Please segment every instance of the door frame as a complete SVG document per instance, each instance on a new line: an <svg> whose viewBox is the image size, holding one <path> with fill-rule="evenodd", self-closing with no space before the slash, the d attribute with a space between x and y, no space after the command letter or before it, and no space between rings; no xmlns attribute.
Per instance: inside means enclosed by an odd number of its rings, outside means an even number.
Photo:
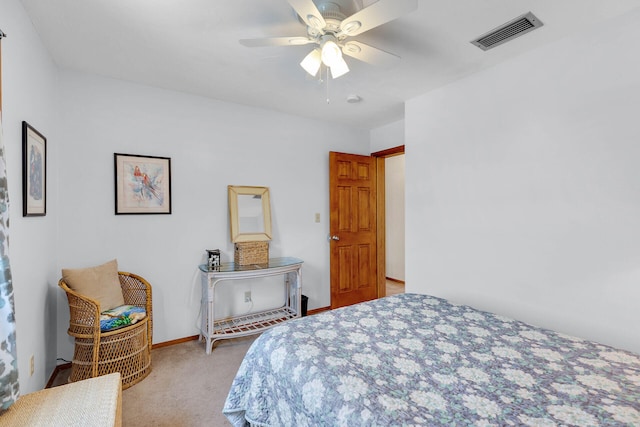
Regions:
<svg viewBox="0 0 640 427"><path fill-rule="evenodd" d="M378 272L377 279L377 288L378 298L386 297L386 224L385 201L385 158L405 154L405 145L401 145L395 147L371 153L371 156L375 158L376 168L376 178L377 182L376 189L377 197L376 201L377 221L377 237L376 235Z"/></svg>
<svg viewBox="0 0 640 427"><path fill-rule="evenodd" d="M395 147L371 153L370 156L375 158L376 176L376 200L377 222L376 240L378 273L376 280L377 290L377 299L386 296L386 225L385 202L385 158L405 154L405 144ZM331 299L328 306L310 310L307 314L316 314L331 309Z"/></svg>

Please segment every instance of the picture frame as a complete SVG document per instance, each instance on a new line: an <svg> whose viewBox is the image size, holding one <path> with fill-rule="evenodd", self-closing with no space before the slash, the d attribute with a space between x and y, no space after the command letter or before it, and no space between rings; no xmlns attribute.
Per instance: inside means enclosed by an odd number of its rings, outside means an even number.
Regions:
<svg viewBox="0 0 640 427"><path fill-rule="evenodd" d="M23 217L36 216L46 216L46 192L47 188L46 169L47 139L31 125L25 121L22 122L23 168L22 180L23 198Z"/></svg>
<svg viewBox="0 0 640 427"><path fill-rule="evenodd" d="M171 159L167 157L114 153L115 201L115 214L171 214L172 210L171 201Z"/></svg>
<svg viewBox="0 0 640 427"><path fill-rule="evenodd" d="M269 187L245 186L240 186L228 185L228 196L230 227L230 235L232 243L245 242L270 241L272 238L272 231Z"/></svg>

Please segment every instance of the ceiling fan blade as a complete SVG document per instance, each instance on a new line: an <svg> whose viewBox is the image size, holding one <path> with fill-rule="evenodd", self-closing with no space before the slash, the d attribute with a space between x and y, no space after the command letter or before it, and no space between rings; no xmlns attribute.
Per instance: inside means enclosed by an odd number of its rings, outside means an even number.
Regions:
<svg viewBox="0 0 640 427"><path fill-rule="evenodd" d="M355 36L376 27L396 19L416 9L418 5L417 0L379 0L379 1L365 8L345 19L341 22L339 35Z"/></svg>
<svg viewBox="0 0 640 427"><path fill-rule="evenodd" d="M294 36L292 37L274 37L270 38L248 39L244 39L240 40L241 44L248 47L259 47L278 46L305 45L315 42L306 37L300 37Z"/></svg>
<svg viewBox="0 0 640 427"><path fill-rule="evenodd" d="M379 66L389 66L394 64L401 59L399 56L390 53L363 43L355 41L350 41L345 43L341 51L346 55L371 64Z"/></svg>
<svg viewBox="0 0 640 427"><path fill-rule="evenodd" d="M318 30L322 30L326 25L326 23L322 15L312 0L288 0L288 2L307 25Z"/></svg>

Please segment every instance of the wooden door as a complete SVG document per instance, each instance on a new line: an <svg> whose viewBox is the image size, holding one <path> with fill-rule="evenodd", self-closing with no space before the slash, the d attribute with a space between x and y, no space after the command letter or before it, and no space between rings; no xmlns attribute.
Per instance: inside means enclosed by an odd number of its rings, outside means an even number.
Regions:
<svg viewBox="0 0 640 427"><path fill-rule="evenodd" d="M377 283L376 208L376 163L374 157L334 152L330 152L330 246L331 309L377 298L378 294Z"/></svg>

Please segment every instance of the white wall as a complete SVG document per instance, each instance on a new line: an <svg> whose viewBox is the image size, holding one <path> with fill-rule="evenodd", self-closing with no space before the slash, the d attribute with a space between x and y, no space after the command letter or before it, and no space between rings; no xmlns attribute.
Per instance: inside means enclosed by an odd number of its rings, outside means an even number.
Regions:
<svg viewBox="0 0 640 427"><path fill-rule="evenodd" d="M591 30L547 46L408 102L406 107L407 251L407 291L428 293L515 317L538 325L640 352L640 309L640 153L638 115L640 108L640 57L636 54L640 31L640 10Z"/></svg>
<svg viewBox="0 0 640 427"><path fill-rule="evenodd" d="M386 264L386 277L402 281L405 281L405 154L385 158L385 235L386 248L385 252Z"/></svg>
<svg viewBox="0 0 640 427"><path fill-rule="evenodd" d="M370 152L372 153L383 150L400 146L405 144L405 132L404 128L405 124L404 120L399 120L371 130L370 133Z"/></svg>
<svg viewBox="0 0 640 427"><path fill-rule="evenodd" d="M200 289L197 265L203 263L206 249L220 248L226 261L233 260L233 248L229 240L227 185L254 185L270 187L274 236L270 248L270 256L295 256L303 259L303 293L309 297L309 309L330 305L328 226L328 154L330 150L368 154L369 145L368 132L248 107L71 72L61 72L61 133L65 138L60 144L60 216L59 267L85 267L117 258L121 269L143 275L153 286L154 318L154 343L163 342L197 334L196 323L199 311ZM117 153L171 157L173 214L169 215L114 215L114 182L113 155ZM58 331L64 331L68 320L65 297L60 293ZM71 355L72 341L61 332L58 352L62 357ZM243 310L248 307L235 300L228 304ZM321 213L321 223L314 223L315 212ZM256 294L261 289L253 288L253 300L259 305ZM239 299L245 289L239 285Z"/></svg>
<svg viewBox="0 0 640 427"><path fill-rule="evenodd" d="M18 0L3 0L0 4L0 27L9 36L2 40L3 124L10 203L10 258L15 301L17 349L20 390L23 394L43 388L56 363L56 306L57 280L56 261L58 250L56 243L56 230L58 214L57 180L59 135L58 128L58 107L56 103L57 70ZM22 123L24 119L47 138L47 159L46 217L22 217ZM29 360L34 355L35 367L34 375L30 377Z"/></svg>

